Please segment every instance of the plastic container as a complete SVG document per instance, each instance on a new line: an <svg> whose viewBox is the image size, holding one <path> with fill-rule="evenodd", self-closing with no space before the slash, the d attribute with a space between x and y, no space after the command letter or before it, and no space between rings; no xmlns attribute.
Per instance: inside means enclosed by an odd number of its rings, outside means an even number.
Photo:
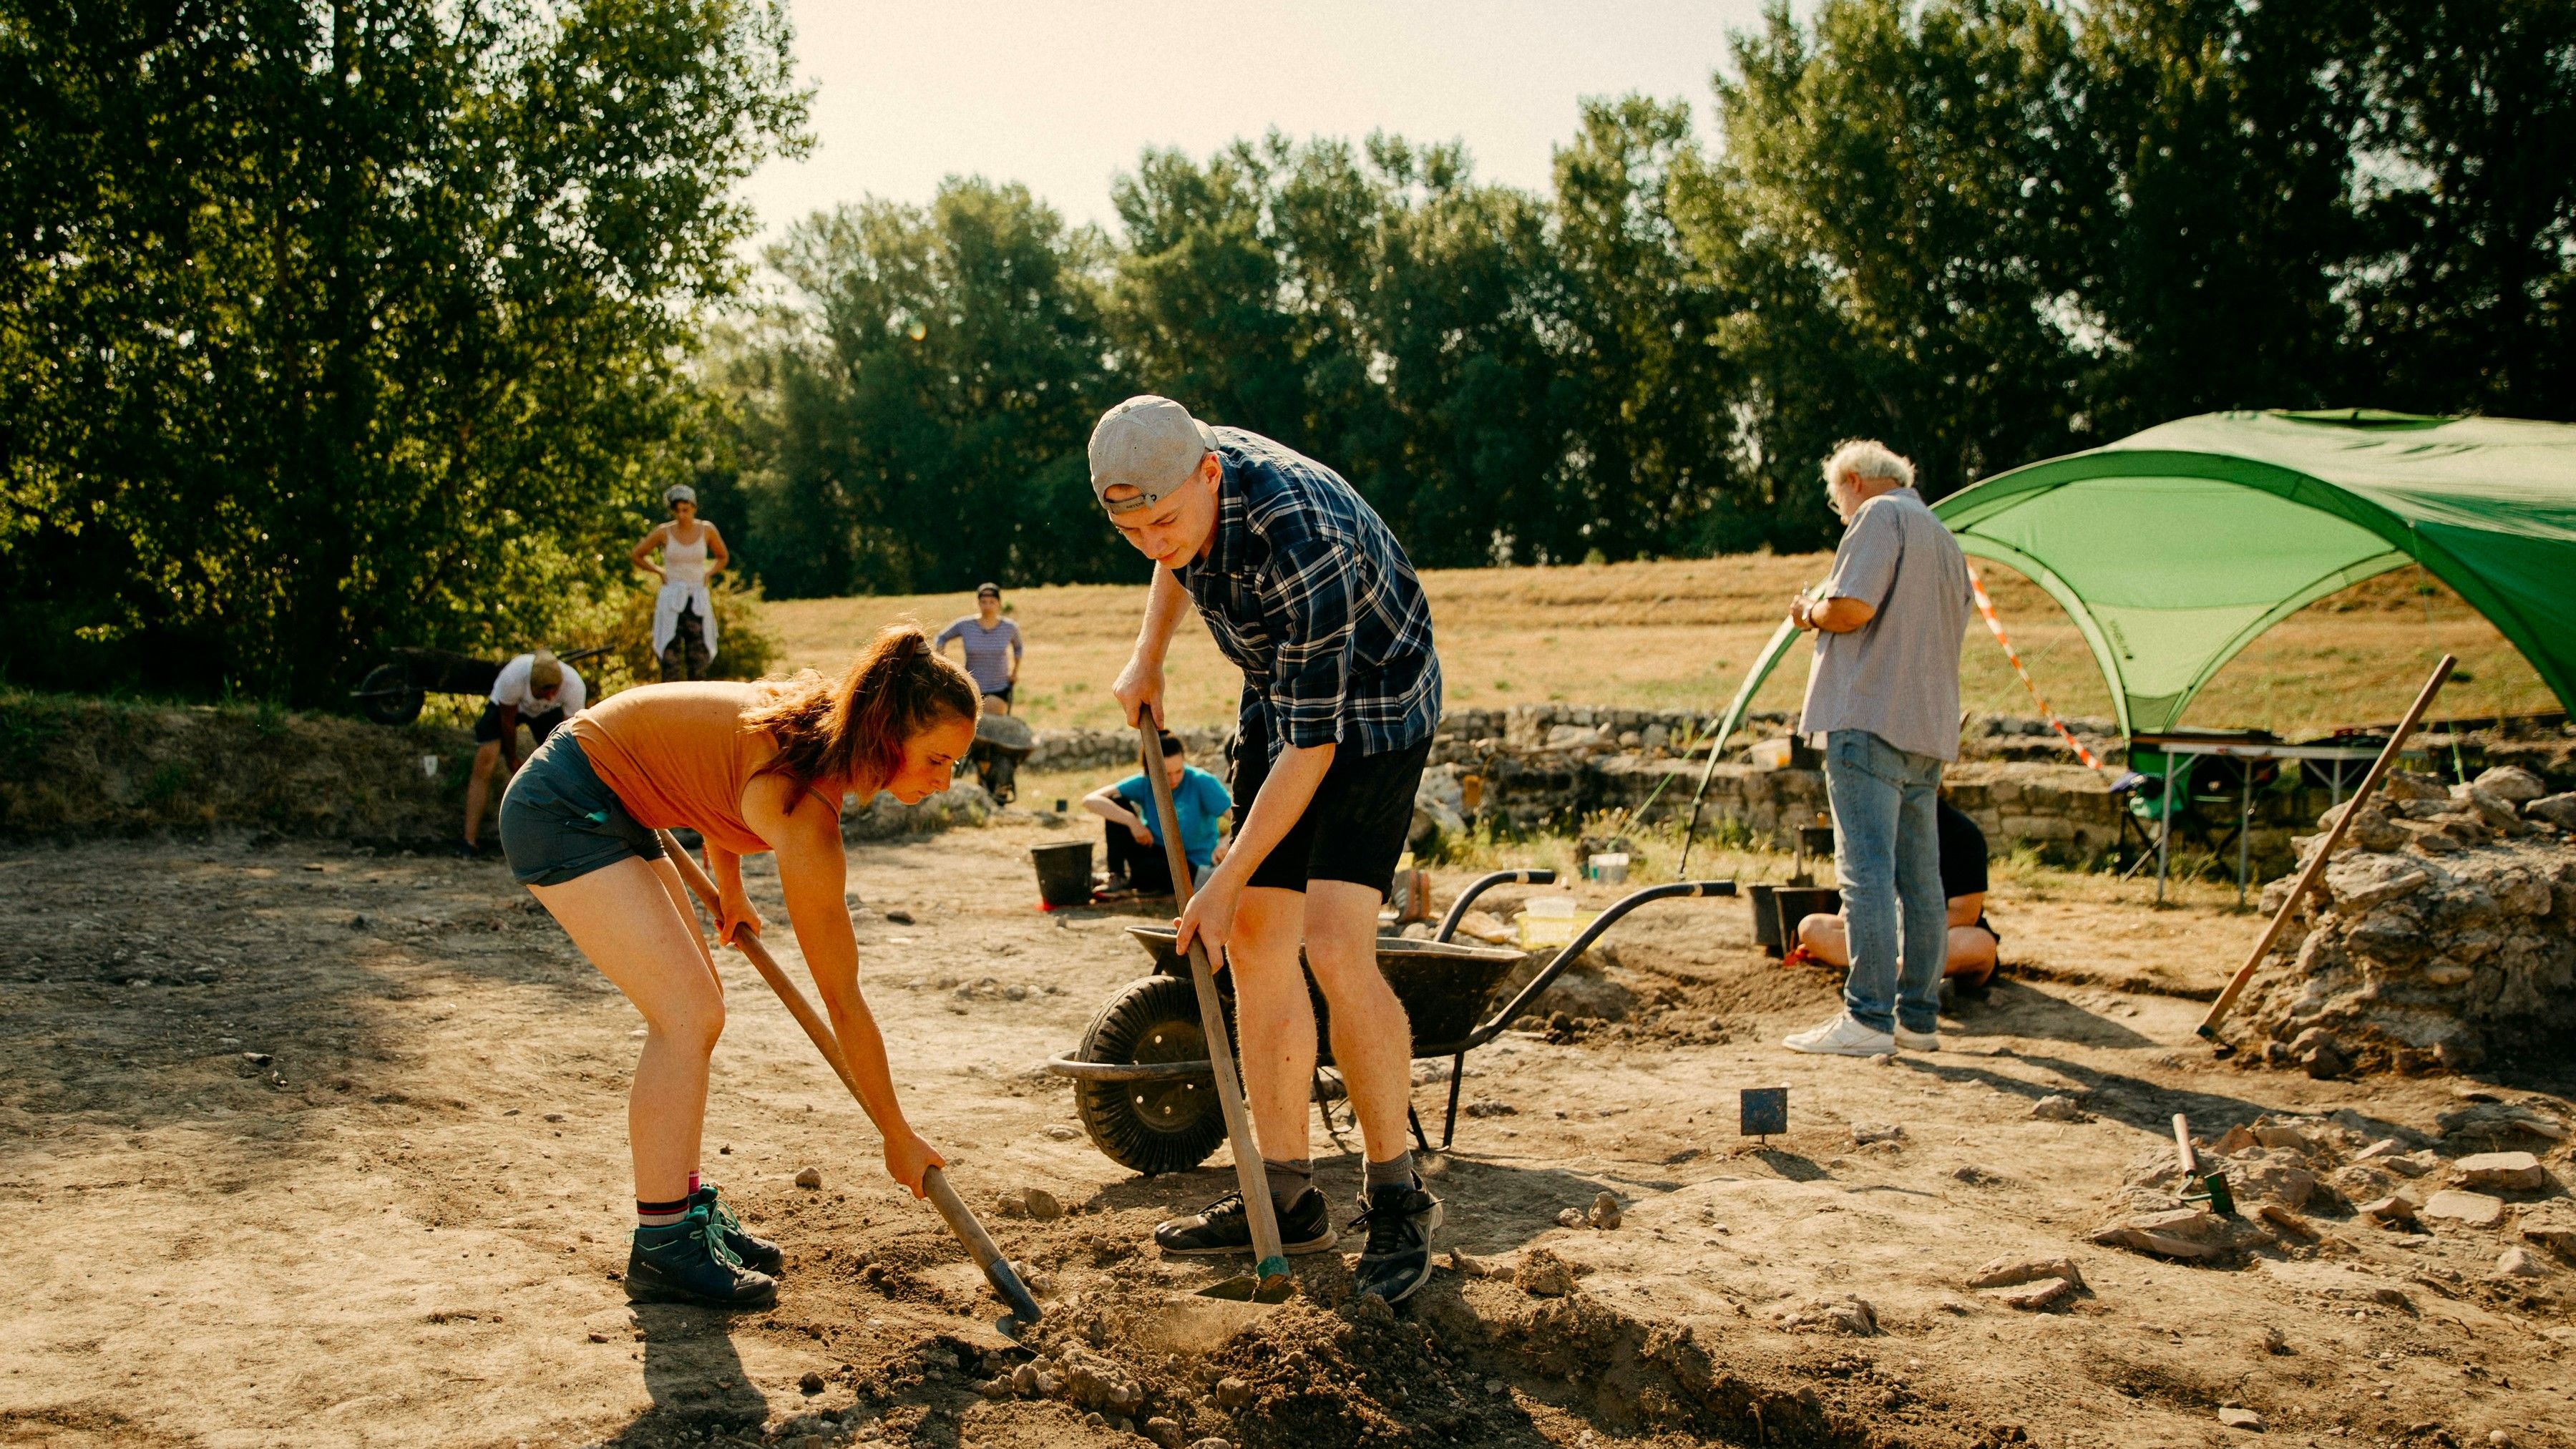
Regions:
<svg viewBox="0 0 2576 1449"><path fill-rule="evenodd" d="M1631 856L1624 852L1606 852L1591 855L1588 860L1588 874L1593 881L1611 884L1624 883L1627 879Z"/></svg>
<svg viewBox="0 0 2576 1449"><path fill-rule="evenodd" d="M1087 840L1031 847L1043 909L1054 910L1087 904L1091 898L1093 842Z"/></svg>
<svg viewBox="0 0 2576 1449"><path fill-rule="evenodd" d="M1520 947L1525 950L1551 949L1569 944L1577 933L1600 913L1580 910L1573 896L1537 896L1528 900L1517 922Z"/></svg>

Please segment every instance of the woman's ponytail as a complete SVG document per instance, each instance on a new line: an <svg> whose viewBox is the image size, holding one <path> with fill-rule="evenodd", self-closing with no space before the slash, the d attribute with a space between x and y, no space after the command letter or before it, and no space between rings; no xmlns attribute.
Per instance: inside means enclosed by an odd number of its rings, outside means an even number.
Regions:
<svg viewBox="0 0 2576 1449"><path fill-rule="evenodd" d="M835 682L808 670L781 684L772 698L746 714L744 723L769 730L780 742L779 752L763 770L785 774L801 789L836 779L847 789L872 789L897 771L909 738L948 719L975 719L980 709L979 692L958 664L934 652L924 630L909 621L886 626Z"/></svg>

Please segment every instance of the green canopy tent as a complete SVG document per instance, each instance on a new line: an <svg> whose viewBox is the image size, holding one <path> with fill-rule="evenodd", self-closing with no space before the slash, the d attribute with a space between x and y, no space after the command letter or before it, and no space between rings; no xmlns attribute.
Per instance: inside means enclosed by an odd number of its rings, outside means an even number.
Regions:
<svg viewBox="0 0 2576 1449"><path fill-rule="evenodd" d="M2180 419L2090 451L2035 463L1974 484L1934 506L1968 555L2008 564L2044 589L2076 624L2107 681L2125 735L2170 729L2216 672L2263 631L2325 595L2412 561L2422 565L2498 628L2562 702L2576 709L2576 425L2502 419L2445 419L2361 410L2328 412L2225 412ZM1713 748L1733 734L1765 678L1798 640L1786 624L1765 646L1722 720Z"/></svg>

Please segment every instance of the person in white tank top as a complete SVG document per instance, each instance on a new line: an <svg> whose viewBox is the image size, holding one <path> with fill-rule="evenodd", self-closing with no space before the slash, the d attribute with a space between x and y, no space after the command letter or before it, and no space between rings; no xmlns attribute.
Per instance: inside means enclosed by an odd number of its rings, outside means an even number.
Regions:
<svg viewBox="0 0 2576 1449"><path fill-rule="evenodd" d="M729 552L715 524L697 518L694 489L676 484L664 494L674 518L652 530L631 552L632 563L662 579L656 602L652 641L664 682L703 679L719 643L708 581L729 563ZM659 565L651 560L658 549Z"/></svg>

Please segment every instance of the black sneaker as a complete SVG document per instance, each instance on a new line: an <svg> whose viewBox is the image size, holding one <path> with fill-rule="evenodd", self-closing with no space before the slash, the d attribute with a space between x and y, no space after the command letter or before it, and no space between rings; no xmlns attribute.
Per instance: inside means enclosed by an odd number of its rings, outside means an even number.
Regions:
<svg viewBox="0 0 2576 1449"><path fill-rule="evenodd" d="M1239 1192L1225 1195L1200 1213L1169 1220L1156 1226L1154 1240L1163 1253L1172 1256L1217 1256L1251 1252L1251 1232L1243 1198ZM1290 1205L1274 1206L1285 1255L1302 1255L1328 1250L1337 1242L1327 1201L1319 1189L1310 1186Z"/></svg>
<svg viewBox="0 0 2576 1449"><path fill-rule="evenodd" d="M775 1302L777 1282L767 1275L744 1267L724 1243L722 1231L706 1208L693 1206L680 1223L636 1229L623 1284L629 1299L638 1302L683 1303L722 1308L767 1307Z"/></svg>
<svg viewBox="0 0 2576 1449"><path fill-rule="evenodd" d="M1370 1191L1363 1200L1364 1211L1348 1225L1367 1227L1367 1240L1354 1271L1354 1295L1379 1297L1391 1304L1401 1301L1426 1283L1431 1271L1430 1237L1443 1221L1443 1203L1423 1189L1418 1175L1412 1186L1383 1185Z"/></svg>
<svg viewBox="0 0 2576 1449"><path fill-rule="evenodd" d="M774 1243L751 1234L719 1199L718 1189L712 1184L704 1184L688 1199L692 1207L704 1206L715 1221L724 1244L744 1266L774 1278L782 1275L784 1262L783 1250Z"/></svg>

